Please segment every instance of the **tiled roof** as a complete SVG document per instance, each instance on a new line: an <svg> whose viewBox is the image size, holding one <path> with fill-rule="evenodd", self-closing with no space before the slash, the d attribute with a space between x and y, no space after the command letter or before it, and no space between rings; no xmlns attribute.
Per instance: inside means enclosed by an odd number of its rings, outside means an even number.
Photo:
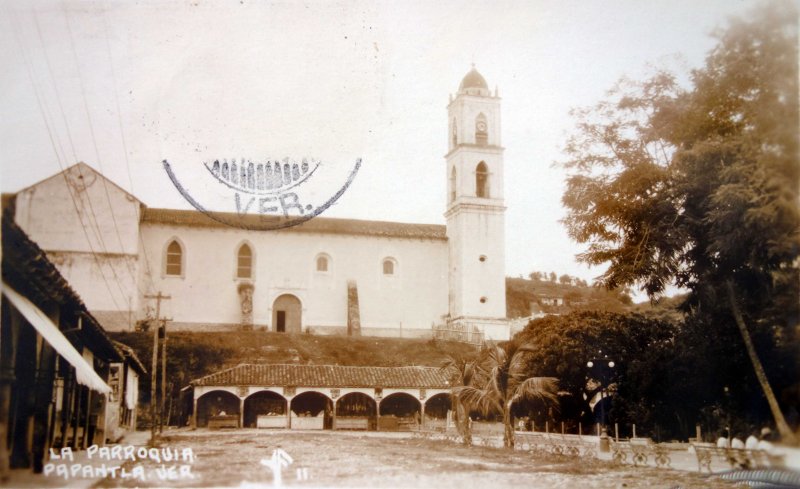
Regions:
<svg viewBox="0 0 800 489"><path fill-rule="evenodd" d="M2 270L3 280L8 280L11 286L20 287L19 292L30 295L34 302L55 302L80 314L84 319L82 323L84 327L80 333L83 340L92 346L95 354L102 353L105 359L115 361L123 358L99 323L89 312L80 297L73 289L40 247L26 235L24 231L15 223L9 213L5 213L2 218Z"/></svg>
<svg viewBox="0 0 800 489"><path fill-rule="evenodd" d="M403 238L433 239L446 240L446 226L442 225L391 222L319 217L315 217L298 225L281 229L280 232L299 232L329 234L362 235ZM152 208L144 208L142 221L147 223L201 227L213 227L224 228L230 226L223 222L232 222L245 228L257 230L264 225L264 216L249 214L242 216L235 213L213 212L214 215L219 217L220 221L211 218L197 210L183 210ZM277 224L279 218L274 218Z"/></svg>
<svg viewBox="0 0 800 489"><path fill-rule="evenodd" d="M445 374L441 369L433 367L410 366L406 367L371 367L315 365L265 364L242 364L235 367L217 372L193 381L193 386L262 386L325 387L339 388L350 387L415 388L446 389L450 387Z"/></svg>
<svg viewBox="0 0 800 489"><path fill-rule="evenodd" d="M134 349L127 345L116 340L112 340L115 347L120 351L122 355L130 361L133 368L138 371L141 375L145 375L147 372L144 366L136 354Z"/></svg>

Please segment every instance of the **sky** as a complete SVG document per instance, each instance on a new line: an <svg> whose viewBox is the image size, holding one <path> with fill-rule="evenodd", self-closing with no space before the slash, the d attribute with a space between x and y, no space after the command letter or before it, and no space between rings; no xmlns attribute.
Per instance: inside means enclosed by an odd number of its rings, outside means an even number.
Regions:
<svg viewBox="0 0 800 489"><path fill-rule="evenodd" d="M305 1L191 1L5 1L0 12L0 147L0 190L14 193L83 160L150 207L191 208L167 178L161 162L167 159L195 193L213 193L200 164L219 158L314 158L323 162L316 178L335 188L348 175L358 157L363 162L353 182L323 216L443 224L446 194L447 102L473 64L502 98L502 143L505 148L506 274L513 277L539 270L576 276L590 281L604 271L575 261L584 246L571 241L559 220L566 216L561 201L566 173L556 162L564 161L563 146L576 125L569 109L596 104L621 76L642 80L656 65L685 74L698 67L715 44L711 31L724 26L728 16L746 14L757 3L739 0L573 1ZM231 211L229 202L210 195L207 207Z"/></svg>

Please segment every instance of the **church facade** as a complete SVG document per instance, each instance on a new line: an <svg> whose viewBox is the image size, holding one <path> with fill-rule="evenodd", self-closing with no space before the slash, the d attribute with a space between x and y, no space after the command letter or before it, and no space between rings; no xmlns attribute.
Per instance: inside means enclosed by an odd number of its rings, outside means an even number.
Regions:
<svg viewBox="0 0 800 489"><path fill-rule="evenodd" d="M138 321L160 317L170 317L170 330L217 331L241 329L263 329L279 332L332 334L350 332L367 336L430 337L434 328L479 332L482 338L503 340L509 337L505 298L503 165L499 97L492 95L484 78L474 68L465 76L448 106L449 130L446 159L447 189L446 226L318 217L285 229L256 231L229 227L197 211L150 208L83 162L15 194L10 208L18 224L49 256L107 330L132 330ZM169 296L158 305L153 295Z"/></svg>

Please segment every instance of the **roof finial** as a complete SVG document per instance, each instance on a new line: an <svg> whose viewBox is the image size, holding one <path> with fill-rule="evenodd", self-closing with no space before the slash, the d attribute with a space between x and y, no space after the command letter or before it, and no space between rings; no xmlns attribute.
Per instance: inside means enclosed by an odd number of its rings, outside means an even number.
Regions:
<svg viewBox="0 0 800 489"><path fill-rule="evenodd" d="M474 62L474 60L471 64L472 69L475 69L476 67Z"/></svg>

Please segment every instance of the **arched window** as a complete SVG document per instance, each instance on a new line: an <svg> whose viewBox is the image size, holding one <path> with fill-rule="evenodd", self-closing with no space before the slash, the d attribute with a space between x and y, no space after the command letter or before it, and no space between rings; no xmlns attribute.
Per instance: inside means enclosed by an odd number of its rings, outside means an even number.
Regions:
<svg viewBox="0 0 800 489"><path fill-rule="evenodd" d="M481 112L476 119L475 134L475 138L476 144L482 146L486 146L488 142L488 127L487 120L486 116Z"/></svg>
<svg viewBox="0 0 800 489"><path fill-rule="evenodd" d="M245 243L240 246L237 256L237 278L252 278L252 274L253 256L252 251L249 245Z"/></svg>
<svg viewBox="0 0 800 489"><path fill-rule="evenodd" d="M385 258L382 265L384 275L392 276L395 275L396 269L396 265L395 261L391 258Z"/></svg>
<svg viewBox="0 0 800 489"><path fill-rule="evenodd" d="M329 272L329 257L326 255L319 255L316 259L316 271L321 272Z"/></svg>
<svg viewBox="0 0 800 489"><path fill-rule="evenodd" d="M183 276L183 251L180 243L176 240L172 240L167 247L165 261L165 274L171 276Z"/></svg>
<svg viewBox="0 0 800 489"><path fill-rule="evenodd" d="M451 169L450 180L450 201L451 203L455 201L457 194L457 176L455 166Z"/></svg>
<svg viewBox="0 0 800 489"><path fill-rule="evenodd" d="M476 168L476 197L487 198L489 197L489 177L488 168L485 162L480 162Z"/></svg>

